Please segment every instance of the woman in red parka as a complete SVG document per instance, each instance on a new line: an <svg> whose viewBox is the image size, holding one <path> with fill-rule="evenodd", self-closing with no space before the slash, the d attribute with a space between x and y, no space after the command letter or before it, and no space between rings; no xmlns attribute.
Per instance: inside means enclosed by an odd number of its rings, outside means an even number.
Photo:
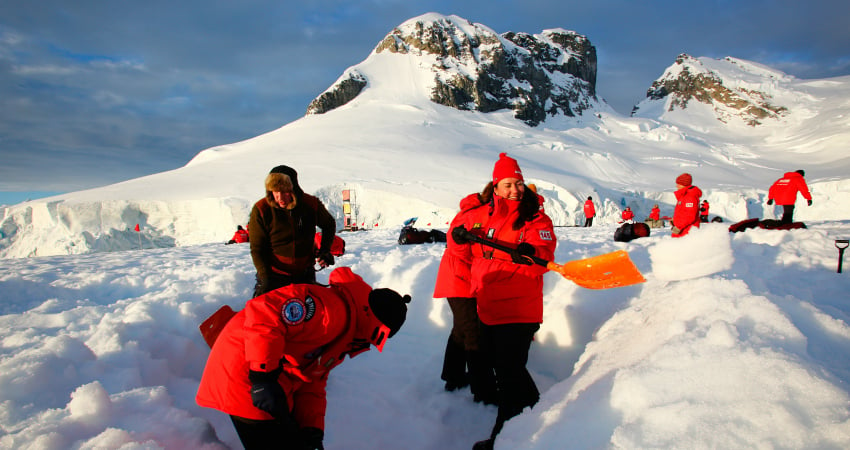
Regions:
<svg viewBox="0 0 850 450"><path fill-rule="evenodd" d="M548 269L534 264L525 256L535 256L549 260L553 260L556 243L552 221L540 207L540 197L524 185L523 175L516 161L502 152L493 169L492 194L487 204L472 211L467 221L470 231L486 239L518 249L512 254L478 244L472 244L471 290L478 303L478 312L481 323L481 345L494 366L498 391L498 414L490 438L476 443L474 448L485 449L491 448L505 421L521 413L524 408L533 406L539 399L539 392L526 367L530 345L542 321L543 305L543 275ZM453 239L462 233L452 232Z"/></svg>
<svg viewBox="0 0 850 450"><path fill-rule="evenodd" d="M329 372L347 356L351 357L368 350L373 344L381 351L386 340L397 332L404 322L410 297L401 295L389 289L373 289L347 267L335 269L329 276L329 286L310 284L295 284L274 290L248 301L245 308L232 317L215 340L204 370L195 401L201 406L217 409L230 416L245 449L280 448L321 448L325 425L326 397L325 389Z"/></svg>
<svg viewBox="0 0 850 450"><path fill-rule="evenodd" d="M470 294L470 268L472 260L472 252L470 243L458 244L452 239L447 239L447 246L440 263L433 295L434 298L447 298L453 317L452 328L446 344L441 379L445 381L445 390L452 391L462 388L468 384L472 392L474 401L489 404L496 404L496 393L495 378L492 366L482 354L479 347L479 322L476 299ZM486 203L481 194L471 194L461 200L459 213L455 216L450 225L450 230L464 223L472 211Z"/></svg>
<svg viewBox="0 0 850 450"><path fill-rule="evenodd" d="M677 189L675 196L677 200L672 221L672 237L680 237L686 235L692 227L700 228L700 220L699 215L701 191L698 187L692 185L692 176L686 172L676 178Z"/></svg>

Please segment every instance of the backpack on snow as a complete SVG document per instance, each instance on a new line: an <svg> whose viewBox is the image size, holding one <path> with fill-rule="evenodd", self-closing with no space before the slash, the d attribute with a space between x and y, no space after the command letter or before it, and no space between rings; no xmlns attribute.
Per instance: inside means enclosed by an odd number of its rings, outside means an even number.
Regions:
<svg viewBox="0 0 850 450"><path fill-rule="evenodd" d="M640 222L636 223L626 223L620 226L614 233L614 240L620 242L627 242L642 237L648 237L650 234L650 227L645 223Z"/></svg>

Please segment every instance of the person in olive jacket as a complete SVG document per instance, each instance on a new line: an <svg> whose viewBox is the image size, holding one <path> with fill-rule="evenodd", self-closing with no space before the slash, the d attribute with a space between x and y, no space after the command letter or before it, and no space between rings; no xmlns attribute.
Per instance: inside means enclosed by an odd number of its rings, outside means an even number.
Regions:
<svg viewBox="0 0 850 450"><path fill-rule="evenodd" d="M321 201L311 195L304 193L299 185L296 171L289 166L281 165L272 169L265 180L265 197L256 202L252 209L248 226L251 255L256 271L255 297L275 289L294 283L315 283L315 266L316 262L323 268L334 264L334 258L330 252L336 231L336 223ZM318 254L314 249L314 242L317 226L323 232Z"/></svg>

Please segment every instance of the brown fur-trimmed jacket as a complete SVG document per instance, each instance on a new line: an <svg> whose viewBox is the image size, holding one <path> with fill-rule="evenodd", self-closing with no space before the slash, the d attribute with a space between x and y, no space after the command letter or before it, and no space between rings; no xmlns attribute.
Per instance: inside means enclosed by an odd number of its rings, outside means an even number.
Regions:
<svg viewBox="0 0 850 450"><path fill-rule="evenodd" d="M264 282L276 274L285 276L302 274L313 266L315 259L314 240L317 226L322 230L322 240L319 254L329 252L336 232L335 220L320 201L314 196L302 192L297 199L295 207L291 209L283 209L275 203L271 193L267 191L267 196L255 203L250 215L249 228L251 256L257 272L258 281Z"/></svg>

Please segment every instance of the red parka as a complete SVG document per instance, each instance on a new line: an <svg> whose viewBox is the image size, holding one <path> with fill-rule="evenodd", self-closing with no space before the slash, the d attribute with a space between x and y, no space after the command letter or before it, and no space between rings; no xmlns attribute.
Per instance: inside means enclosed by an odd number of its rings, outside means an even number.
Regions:
<svg viewBox="0 0 850 450"><path fill-rule="evenodd" d="M513 263L509 254L478 244L472 244L473 258L471 269L471 282L472 296L477 298L480 321L488 325L494 325L510 323L541 323L543 308L543 275L548 269L538 265L526 265ZM518 209L520 202L495 196L490 204L471 210L466 228L485 238L514 248L525 241L535 248L535 256L552 261L557 242L551 219L541 210L518 230L513 230L513 225L519 214ZM527 189L524 195L535 195Z"/></svg>
<svg viewBox="0 0 850 450"><path fill-rule="evenodd" d="M623 211L622 216L622 217L624 221L631 220L634 218L634 213L632 210L628 209L627 209Z"/></svg>
<svg viewBox="0 0 850 450"><path fill-rule="evenodd" d="M595 208L594 204L592 200L588 199L584 204L583 208L585 217L588 218L593 218L595 215Z"/></svg>
<svg viewBox="0 0 850 450"><path fill-rule="evenodd" d="M649 218L653 220L661 220L660 217L660 209L657 207L653 207L650 213Z"/></svg>
<svg viewBox="0 0 850 450"><path fill-rule="evenodd" d="M482 206L478 194L471 194L460 201L460 212L455 216L450 224L446 248L441 259L434 288L433 298L468 298L472 297L470 290L470 268L472 260L471 244L457 244L451 236L451 230L462 224L465 224L465 220L472 210Z"/></svg>
<svg viewBox="0 0 850 450"><path fill-rule="evenodd" d="M249 241L248 236L249 236L247 231L243 229L238 229L234 234L231 240L232 240L236 243L244 243Z"/></svg>
<svg viewBox="0 0 850 450"><path fill-rule="evenodd" d="M687 234L692 226L698 228L700 225L699 213L700 205L701 190L696 186L691 185L678 190L674 193L677 200L672 221L672 225L680 230L679 233L673 233L672 237L680 237Z"/></svg>
<svg viewBox="0 0 850 450"><path fill-rule="evenodd" d="M800 192L806 200L812 200L808 187L803 176L796 172L788 172L781 178L774 183L769 189L768 198L775 200L777 205L791 205L795 204L797 196L797 192Z"/></svg>
<svg viewBox="0 0 850 450"><path fill-rule="evenodd" d="M311 284L295 284L278 289L248 301L244 309L231 318L214 343L207 361L196 397L197 405L216 409L231 415L258 420L273 420L271 415L253 406L250 391L249 370L266 372L274 370L282 364L283 371L278 380L286 394L293 416L300 427L324 428L327 377L331 369L342 362L346 355L352 357L369 349L369 338L375 327L380 324L368 309L368 296L372 288L346 266L334 270L329 277L330 287Z"/></svg>

